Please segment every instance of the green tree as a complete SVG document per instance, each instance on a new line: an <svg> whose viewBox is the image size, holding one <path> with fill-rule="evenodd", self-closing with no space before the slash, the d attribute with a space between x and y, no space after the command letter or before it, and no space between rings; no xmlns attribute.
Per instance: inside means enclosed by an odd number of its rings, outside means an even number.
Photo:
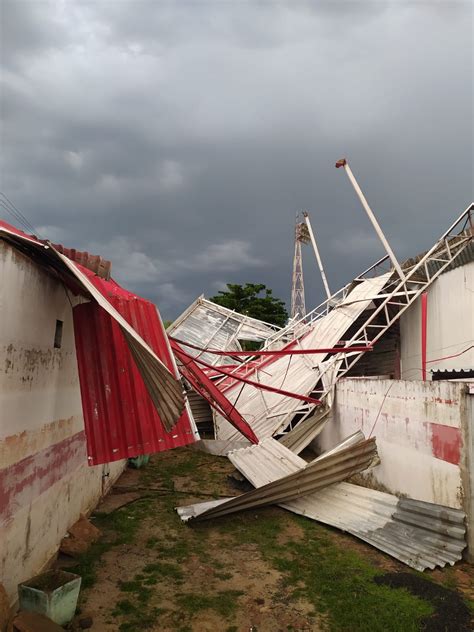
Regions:
<svg viewBox="0 0 474 632"><path fill-rule="evenodd" d="M273 296L273 292L263 284L246 283L245 286L234 284L226 284L228 289L225 291L220 291L217 295L210 298L210 300L225 307L246 315L280 326L284 326L288 318L287 310L283 301Z"/></svg>

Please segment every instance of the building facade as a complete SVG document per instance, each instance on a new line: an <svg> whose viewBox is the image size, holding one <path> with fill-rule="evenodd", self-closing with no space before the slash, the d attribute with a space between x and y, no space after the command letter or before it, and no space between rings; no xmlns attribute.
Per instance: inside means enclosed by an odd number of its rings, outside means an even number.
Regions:
<svg viewBox="0 0 474 632"><path fill-rule="evenodd" d="M91 510L122 471L127 461L88 467L86 445L73 326L73 303L81 299L71 298L62 283L17 249L0 239L0 550L0 576L11 599L15 600L17 584L37 573L51 560L69 527L83 514Z"/></svg>

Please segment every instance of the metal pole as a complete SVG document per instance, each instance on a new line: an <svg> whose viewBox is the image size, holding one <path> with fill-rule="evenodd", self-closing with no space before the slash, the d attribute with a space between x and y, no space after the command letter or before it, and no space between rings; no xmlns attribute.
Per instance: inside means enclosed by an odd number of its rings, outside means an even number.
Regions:
<svg viewBox="0 0 474 632"><path fill-rule="evenodd" d="M385 236L365 197L356 180L345 158L336 162L336 168L344 167L348 177L366 212L377 234L390 258L393 265L399 276L403 280L405 280L405 276L398 261Z"/></svg>
<svg viewBox="0 0 474 632"><path fill-rule="evenodd" d="M317 245L315 237L313 233L308 212L304 210L303 214L313 248L321 275L323 283L328 299L332 297L330 290L325 273L319 251Z"/></svg>
<svg viewBox="0 0 474 632"><path fill-rule="evenodd" d="M426 382L427 376L427 312L428 298L428 294L426 291L421 294L421 318L422 316L421 325L421 346L422 356L421 360L422 366L422 380Z"/></svg>

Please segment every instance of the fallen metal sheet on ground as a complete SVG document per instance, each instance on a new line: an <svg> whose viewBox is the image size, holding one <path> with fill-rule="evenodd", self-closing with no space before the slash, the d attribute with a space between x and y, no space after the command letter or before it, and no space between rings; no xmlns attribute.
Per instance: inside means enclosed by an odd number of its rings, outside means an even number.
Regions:
<svg viewBox="0 0 474 632"><path fill-rule="evenodd" d="M462 552L466 546L465 537L465 513L460 510L426 502L399 498L393 495L347 483L340 483L302 498L280 505L285 509L340 529L357 537L415 569L421 571L454 563L462 559Z"/></svg>
<svg viewBox="0 0 474 632"><path fill-rule="evenodd" d="M296 425L292 430L279 439L279 442L296 454L302 452L320 433L323 429L329 418L330 409L322 409L316 408L315 413L310 417Z"/></svg>
<svg viewBox="0 0 474 632"><path fill-rule="evenodd" d="M421 501L399 498L393 495L347 483L341 482L294 500L279 504L285 509L340 529L357 537L415 569L421 571L453 564L462 558L462 552L466 546L465 537L465 513L460 510ZM282 453L261 444L245 450L231 452L228 456L233 464L254 486L259 487L298 470L306 465L305 461L288 450L281 459Z"/></svg>
<svg viewBox="0 0 474 632"><path fill-rule="evenodd" d="M354 442L344 446L312 461L296 471L239 496L229 499L225 502L211 508L204 508L200 505L195 505L190 508L184 507L176 509L184 521L192 517L198 520L209 519L248 509L271 504L286 502L301 497L346 478L369 467L377 457L375 438L365 440L361 432L362 438L353 436ZM255 454L273 450L272 444L277 444L275 440L268 438L260 443L254 451L252 447L246 448L238 452L249 452ZM283 456L290 451L280 444L274 449Z"/></svg>

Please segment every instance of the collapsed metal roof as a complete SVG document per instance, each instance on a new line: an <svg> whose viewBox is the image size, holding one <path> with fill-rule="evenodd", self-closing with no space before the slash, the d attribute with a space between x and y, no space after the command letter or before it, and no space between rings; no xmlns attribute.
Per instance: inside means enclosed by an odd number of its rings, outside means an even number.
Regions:
<svg viewBox="0 0 474 632"><path fill-rule="evenodd" d="M282 328L239 313L212 302L200 296L168 327L167 332L178 340L202 347L211 347L215 349L233 351L242 351L240 340L263 342L274 336ZM199 355L201 359L210 364L235 365L236 361L228 357L220 357L207 353L200 353L196 350L183 344L185 351L193 356Z"/></svg>
<svg viewBox="0 0 474 632"><path fill-rule="evenodd" d="M367 279L356 285L346 297L327 314L305 327L307 332L298 340L297 349L312 349L320 347L334 347L342 338L352 323L359 317L362 312L371 306L372 302L383 289L391 275L387 273L378 277ZM274 435L285 429L297 410L302 410L301 402L282 397L278 394L264 394L257 388L246 385L242 392L240 382L223 391L231 402L238 400L238 408L242 415L249 420L254 431L259 439ZM315 388L322 376L328 387L332 381L330 375L323 373L327 366L324 354L277 357L271 364L267 363L260 369L256 365L254 378L268 385L287 389L299 394L309 394ZM238 434L223 416L215 414L216 439L225 441L237 438Z"/></svg>
<svg viewBox="0 0 474 632"><path fill-rule="evenodd" d="M226 313L218 323L202 316L193 306L178 320L172 333L179 344L188 343L187 352L212 370L215 383L231 404L229 410L238 410L239 414L250 426L258 439L294 431L294 426L305 421L316 405L323 403L327 408L331 407L334 384L349 371L367 350L371 350L373 346L436 279L441 273L449 268L472 244L471 212L474 205L470 205L428 251L400 266L392 261L393 267L387 273L371 276L388 258L383 258L365 271L298 322L293 322L285 331L285 336L292 335L284 350L299 352L306 350L306 355L279 356L280 346L286 342L281 330L266 339L265 348L276 351L273 357L257 358L249 356L242 364L231 354L236 350L238 336L220 338L229 319L237 317L234 312ZM225 443L239 439L239 424L231 424L226 414L218 410L213 412L216 439ZM325 422L324 417L301 428L298 441L300 449L318 433ZM191 317L194 312L196 318L190 330L182 329L179 341L176 333L179 323ZM231 369L232 376L222 367L223 377L219 378L219 365L224 362L238 364ZM213 356L212 350L220 354L228 339L226 351L230 355L223 360L220 355ZM322 353L320 349L338 346L334 355ZM196 344L201 325L207 339ZM359 345L363 346L356 351L351 348ZM297 399L306 397L304 404Z"/></svg>

